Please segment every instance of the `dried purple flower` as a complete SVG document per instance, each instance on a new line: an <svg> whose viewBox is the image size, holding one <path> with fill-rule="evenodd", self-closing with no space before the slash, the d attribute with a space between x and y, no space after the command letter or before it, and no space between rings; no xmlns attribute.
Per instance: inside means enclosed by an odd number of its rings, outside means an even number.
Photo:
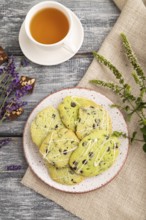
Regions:
<svg viewBox="0 0 146 220"><path fill-rule="evenodd" d="M27 67L29 65L29 61L25 58L24 57L21 61L21 66L23 67Z"/></svg>
<svg viewBox="0 0 146 220"><path fill-rule="evenodd" d="M21 96L22 97L27 94L28 94L28 93L32 88L32 86L31 85L27 85L23 87L21 87L15 91L15 96L18 100Z"/></svg>
<svg viewBox="0 0 146 220"><path fill-rule="evenodd" d="M14 171L21 170L22 166L21 165L17 165L11 164L13 165L9 165L6 167L7 171Z"/></svg>
<svg viewBox="0 0 146 220"><path fill-rule="evenodd" d="M0 71L0 76L3 72L3 68L1 66Z"/></svg>
<svg viewBox="0 0 146 220"><path fill-rule="evenodd" d="M9 56L8 63L8 64L6 68L9 75L11 75L13 77L18 77L18 73L16 72L16 68L15 61L13 56L11 56L10 58Z"/></svg>
<svg viewBox="0 0 146 220"><path fill-rule="evenodd" d="M16 66L15 61L13 56L10 56L7 63L4 63L0 68L0 125L4 119L10 119L14 120L17 117L21 115L23 113L23 109L22 107L27 104L27 102L23 102L21 99L23 96L31 92L32 92L32 85L28 84L26 84L23 86L21 85L20 80L22 81L22 77L20 77L18 72L16 70ZM25 62L25 65L28 64L28 61L23 59L23 65ZM24 77L23 75L23 78L30 78L28 77Z"/></svg>
<svg viewBox="0 0 146 220"><path fill-rule="evenodd" d="M0 148L1 148L5 145L9 143L11 140L11 138L3 138L5 139L1 139L0 142Z"/></svg>
<svg viewBox="0 0 146 220"><path fill-rule="evenodd" d="M21 101L17 102L17 100L15 100L14 99L13 104L9 105L11 104L7 104L7 106L5 108L6 111L9 112L16 110L26 105L28 103L26 102Z"/></svg>

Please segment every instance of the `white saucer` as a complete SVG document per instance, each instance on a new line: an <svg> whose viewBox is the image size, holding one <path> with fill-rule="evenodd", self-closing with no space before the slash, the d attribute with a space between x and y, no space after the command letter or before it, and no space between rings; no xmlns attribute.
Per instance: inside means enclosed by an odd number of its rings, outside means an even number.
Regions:
<svg viewBox="0 0 146 220"><path fill-rule="evenodd" d="M19 36L19 44L22 51L25 56L31 61L37 64L48 66L52 65L56 65L64 62L68 60L75 55L80 48L83 42L84 36L84 31L81 23L78 17L71 11L73 22L72 29L69 41L70 41L72 45L74 45L76 49L74 52L70 52L66 49L63 47L62 47L55 49L51 49L50 51L44 50L35 46L29 39L26 34L24 26L24 21L20 29Z"/></svg>

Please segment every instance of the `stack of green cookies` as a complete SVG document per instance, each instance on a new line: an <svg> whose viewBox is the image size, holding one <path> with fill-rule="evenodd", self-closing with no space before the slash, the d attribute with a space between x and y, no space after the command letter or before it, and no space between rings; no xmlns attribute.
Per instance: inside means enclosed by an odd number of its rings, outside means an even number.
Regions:
<svg viewBox="0 0 146 220"><path fill-rule="evenodd" d="M87 177L95 176L100 174L113 165L119 153L119 140L112 135L112 123L109 114L104 108L90 100L84 98L73 96L68 96L58 105L58 110L51 106L47 107L37 114L31 125L31 134L33 142L39 147L39 151L44 159L50 175L53 180L62 184L71 185L79 183Z"/></svg>

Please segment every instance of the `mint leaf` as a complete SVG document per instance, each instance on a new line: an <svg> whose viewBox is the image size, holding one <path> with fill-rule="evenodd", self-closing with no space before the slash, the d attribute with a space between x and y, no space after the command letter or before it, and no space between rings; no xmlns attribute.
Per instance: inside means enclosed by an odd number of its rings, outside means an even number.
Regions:
<svg viewBox="0 0 146 220"><path fill-rule="evenodd" d="M143 135L143 138L146 143L146 135Z"/></svg>
<svg viewBox="0 0 146 220"><path fill-rule="evenodd" d="M144 126L144 127L140 129L145 136L146 134L146 126Z"/></svg>
<svg viewBox="0 0 146 220"><path fill-rule="evenodd" d="M137 133L138 132L134 131L130 140L131 142L131 144L134 140Z"/></svg>
<svg viewBox="0 0 146 220"><path fill-rule="evenodd" d="M145 153L146 151L146 142L143 146L143 149Z"/></svg>
<svg viewBox="0 0 146 220"><path fill-rule="evenodd" d="M114 131L112 134L112 136L119 137L121 137L123 133L118 131Z"/></svg>

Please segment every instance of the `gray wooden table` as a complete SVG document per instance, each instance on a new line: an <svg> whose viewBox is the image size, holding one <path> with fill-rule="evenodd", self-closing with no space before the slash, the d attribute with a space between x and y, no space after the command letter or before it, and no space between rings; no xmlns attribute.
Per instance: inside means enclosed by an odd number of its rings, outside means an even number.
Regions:
<svg viewBox="0 0 146 220"><path fill-rule="evenodd" d="M86 71L92 60L92 56L91 52L94 50L98 50L102 42L113 26L120 13L119 11L111 0L72 0L68 1L64 0L59 1L74 11L80 19L83 25L85 33L84 43L78 53L70 60L57 66L47 67L36 65L32 63L27 67L21 70L21 73L36 78L37 83L36 84L35 89L32 95L25 97L28 103L22 116L15 121L4 123L0 128L0 140L4 137L12 137L12 141L6 146L0 149L0 220L45 220L49 219L60 220L74 220L78 218L69 213L53 202L43 197L23 186L20 182L28 166L24 157L22 146L22 134L25 123L29 114L41 99L47 95L60 89L76 86ZM26 13L31 6L40 1L20 0L0 0L0 45L4 47L9 54L13 54L18 64L23 55L18 44L18 35L20 27L25 17ZM22 168L18 171L7 171L7 166L12 164L21 165Z"/></svg>

